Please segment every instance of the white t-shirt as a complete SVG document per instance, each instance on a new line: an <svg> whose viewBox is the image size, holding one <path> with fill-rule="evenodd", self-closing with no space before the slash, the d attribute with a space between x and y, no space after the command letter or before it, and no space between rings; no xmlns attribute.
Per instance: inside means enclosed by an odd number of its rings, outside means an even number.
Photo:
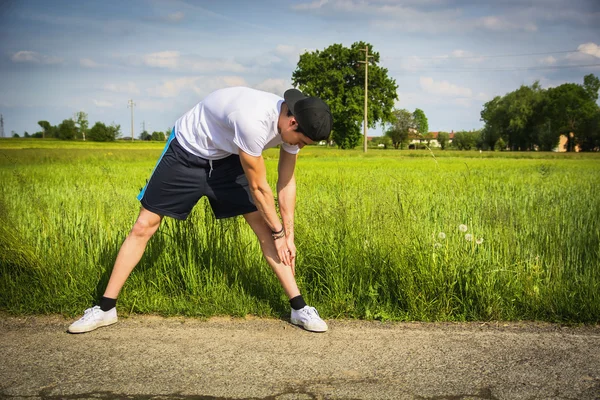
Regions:
<svg viewBox="0 0 600 400"><path fill-rule="evenodd" d="M296 154L300 151L298 147L283 143L281 136L277 130L277 124L281 107L284 99L274 94L244 87L232 87L218 90L210 94L201 102L177 120L175 124L175 136L181 146L191 153L208 160L215 160L224 158L232 154L239 154L239 149L253 156L260 156L264 149L271 148L281 144L283 149L289 153Z"/></svg>

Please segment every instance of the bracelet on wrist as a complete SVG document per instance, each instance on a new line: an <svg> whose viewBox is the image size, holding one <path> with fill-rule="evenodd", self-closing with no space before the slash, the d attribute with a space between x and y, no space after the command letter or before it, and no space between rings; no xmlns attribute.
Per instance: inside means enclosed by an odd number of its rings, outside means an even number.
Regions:
<svg viewBox="0 0 600 400"><path fill-rule="evenodd" d="M285 237L285 231L283 227L282 228L280 231L276 232L272 231L272 233L271 233L274 240L276 240Z"/></svg>

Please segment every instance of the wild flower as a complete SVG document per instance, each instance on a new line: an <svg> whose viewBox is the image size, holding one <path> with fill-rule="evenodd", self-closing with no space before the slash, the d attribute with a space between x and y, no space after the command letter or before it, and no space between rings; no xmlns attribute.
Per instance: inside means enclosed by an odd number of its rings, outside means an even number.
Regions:
<svg viewBox="0 0 600 400"><path fill-rule="evenodd" d="M481 244L485 241L484 240L483 238L480 238L476 240L476 244L480 245Z"/></svg>
<svg viewBox="0 0 600 400"><path fill-rule="evenodd" d="M466 232L468 229L466 225L465 224L461 224L460 226L459 224L459 230L462 232Z"/></svg>
<svg viewBox="0 0 600 400"><path fill-rule="evenodd" d="M438 237L440 240L444 240L446 238L446 234L444 232L440 232L438 235Z"/></svg>
<svg viewBox="0 0 600 400"><path fill-rule="evenodd" d="M472 234L467 234L466 233L465 238L467 241L472 241L473 237Z"/></svg>

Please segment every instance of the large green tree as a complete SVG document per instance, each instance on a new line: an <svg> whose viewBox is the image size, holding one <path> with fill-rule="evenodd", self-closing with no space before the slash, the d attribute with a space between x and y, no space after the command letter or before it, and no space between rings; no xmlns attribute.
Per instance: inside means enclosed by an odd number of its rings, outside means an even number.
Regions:
<svg viewBox="0 0 600 400"><path fill-rule="evenodd" d="M414 123L413 114L405 109L393 110L393 117L389 129L385 133L386 136L390 138L395 149L402 148L404 144L408 142L409 134L409 130L414 127Z"/></svg>
<svg viewBox="0 0 600 400"><path fill-rule="evenodd" d="M421 109L417 108L413 113L414 127L416 130L420 137L427 138L428 132L429 134L428 120L425 114Z"/></svg>
<svg viewBox="0 0 600 400"><path fill-rule="evenodd" d="M82 111L78 111L80 112L75 113L75 119L77 123L78 127L78 137L81 137L85 142L86 138L86 134L88 130L89 125L88 118L88 114Z"/></svg>
<svg viewBox="0 0 600 400"><path fill-rule="evenodd" d="M437 140L442 150L444 150L447 148L449 141L449 133L441 131L437 133L439 134L438 135Z"/></svg>
<svg viewBox="0 0 600 400"><path fill-rule="evenodd" d="M397 98L397 86L395 80L388 76L388 70L379 66L380 56L370 44L361 41L353 43L349 49L340 44L334 44L324 49L302 54L292 77L292 83L307 95L320 97L328 104L332 111L333 121L332 137L338 146L345 149L356 147L360 143L361 135L361 127L364 117L365 64L360 62L365 60L364 48L368 46L370 55L368 70L368 126L372 128L378 123L392 122L392 111L394 102Z"/></svg>
<svg viewBox="0 0 600 400"><path fill-rule="evenodd" d="M557 145L561 134L565 134L568 139L567 150L572 151L577 143L582 150L595 149L595 118L598 108L597 103L600 80L592 74L585 75L583 84L567 83L544 91L537 82L530 86L522 86L518 89L503 96L498 96L485 104L481 113L481 119L486 123L482 133L482 139L486 148L493 148L500 138L513 150L531 150L536 148L547 151L554 149Z"/></svg>
<svg viewBox="0 0 600 400"><path fill-rule="evenodd" d="M71 140L76 138L77 132L77 128L74 121L71 119L65 119L58 127L56 133L56 137L62 140Z"/></svg>
<svg viewBox="0 0 600 400"><path fill-rule="evenodd" d="M50 137L54 137L56 132L56 127L51 125L48 121L42 120L43 121L38 121L38 125L42 128L41 134L42 133L41 137L43 138Z"/></svg>
<svg viewBox="0 0 600 400"><path fill-rule="evenodd" d="M113 123L112 125L108 126L100 122L96 122L96 123L89 131L88 135L90 140L100 142L115 141L120 134L120 125L116 125Z"/></svg>
<svg viewBox="0 0 600 400"><path fill-rule="evenodd" d="M561 134L565 134L568 140L567 145L567 151L573 151L581 130L589 120L593 119L598 107L595 102L583 86L572 83L566 83L554 88L548 89L545 115L546 114L551 122L553 129Z"/></svg>
<svg viewBox="0 0 600 400"><path fill-rule="evenodd" d="M583 86L586 93L593 101L597 101L599 93L600 87L600 79L593 74L589 74L584 77L584 82Z"/></svg>

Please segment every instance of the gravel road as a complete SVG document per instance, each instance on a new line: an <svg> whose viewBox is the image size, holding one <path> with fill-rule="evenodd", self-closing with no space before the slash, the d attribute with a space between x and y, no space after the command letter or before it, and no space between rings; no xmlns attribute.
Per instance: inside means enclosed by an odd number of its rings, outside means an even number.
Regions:
<svg viewBox="0 0 600 400"><path fill-rule="evenodd" d="M243 319L215 318L208 320L138 316L123 318L115 325L86 334L74 335L65 332L70 320L54 316L15 317L2 314L0 318L0 399L222 399L448 399L600 399L600 326L567 327L553 324L533 323L390 323L328 320L330 331L322 334L309 333L282 320L249 318Z"/></svg>

